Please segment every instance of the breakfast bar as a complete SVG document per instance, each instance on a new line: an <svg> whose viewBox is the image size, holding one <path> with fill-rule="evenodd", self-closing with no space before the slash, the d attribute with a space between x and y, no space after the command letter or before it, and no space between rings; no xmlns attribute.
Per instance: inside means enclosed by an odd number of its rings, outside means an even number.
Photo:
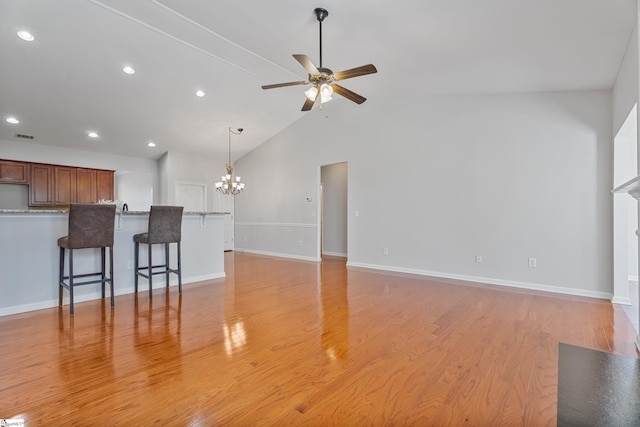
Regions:
<svg viewBox="0 0 640 427"><path fill-rule="evenodd" d="M58 238L67 234L68 210L26 210L0 209L0 316L58 306ZM184 212L182 224L182 276L184 284L225 277L224 266L224 213L212 212ZM131 211L115 213L114 250L114 275L115 295L134 293L134 251L133 234L147 232L149 212ZM78 250L74 257L74 268L96 271L100 258L93 253L94 249ZM77 288L74 300L76 303L101 298L100 285ZM154 288L165 287L164 275L154 280ZM153 248L154 258L163 256L162 244ZM177 285L177 279L171 279L170 286ZM64 304L68 303L68 295L64 293ZM142 290L146 289L146 282L141 281ZM147 298L147 293L143 292L140 297ZM171 253L173 264L175 254ZM188 292L188 284L183 291Z"/></svg>

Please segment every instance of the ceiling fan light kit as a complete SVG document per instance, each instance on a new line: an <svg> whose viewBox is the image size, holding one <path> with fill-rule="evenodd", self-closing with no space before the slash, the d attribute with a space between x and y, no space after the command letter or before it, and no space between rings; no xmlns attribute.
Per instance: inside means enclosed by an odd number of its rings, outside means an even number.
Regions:
<svg viewBox="0 0 640 427"><path fill-rule="evenodd" d="M332 100L333 89L332 86L324 83L320 87L320 100L321 104L328 102ZM318 88L315 86L313 86L306 91L305 90L305 94L309 100L314 101L318 94Z"/></svg>
<svg viewBox="0 0 640 427"><path fill-rule="evenodd" d="M303 85L312 84L312 87L306 90L305 94L307 98L303 104L302 111L309 111L318 99L320 99L320 108L322 108L322 104L331 101L334 92L358 104L365 102L366 98L335 83L335 82L364 75L376 73L378 71L373 64L370 64L334 73L328 68L323 67L322 62L322 23L328 15L328 11L323 8L316 8L314 12L319 23L319 68L314 65L307 55L299 54L294 54L293 57L304 67L308 74L308 79L303 81L281 83L261 86L263 90L296 85Z"/></svg>

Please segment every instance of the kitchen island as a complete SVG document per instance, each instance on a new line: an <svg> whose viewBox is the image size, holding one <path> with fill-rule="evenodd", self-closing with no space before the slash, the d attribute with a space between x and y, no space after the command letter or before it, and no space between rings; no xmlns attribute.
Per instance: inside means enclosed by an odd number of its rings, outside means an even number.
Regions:
<svg viewBox="0 0 640 427"><path fill-rule="evenodd" d="M68 210L13 210L0 210L0 316L58 306L58 269L59 255L58 238L68 234ZM225 277L224 266L224 213L212 212L184 212L182 226L182 279L184 284ZM117 212L115 216L114 245L114 279L115 295L134 293L134 251L133 234L146 232L148 225L148 212L137 211L133 212ZM83 249L74 251L74 270L79 273L99 270L99 249ZM101 287L96 284L74 288L74 303L100 298ZM164 245L153 245L153 260L164 260ZM154 288L165 287L165 275L156 275L153 280ZM147 298L148 281L141 278L139 284L142 298ZM171 264L175 265L175 245L171 245ZM177 278L173 274L169 286L177 286ZM64 291L64 304L68 304L68 292ZM188 292L188 286L183 286L183 292ZM146 256L141 256L142 264Z"/></svg>

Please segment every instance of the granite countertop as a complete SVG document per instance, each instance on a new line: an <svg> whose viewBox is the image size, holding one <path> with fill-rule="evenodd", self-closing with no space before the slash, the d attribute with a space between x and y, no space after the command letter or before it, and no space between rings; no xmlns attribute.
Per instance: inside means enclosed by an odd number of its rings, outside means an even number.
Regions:
<svg viewBox="0 0 640 427"><path fill-rule="evenodd" d="M68 214L68 209L0 209L0 215L3 214ZM183 213L183 215L224 215L229 213L227 212L198 212L188 211ZM116 214L129 215L148 215L150 211L128 211L122 212L120 211L116 211Z"/></svg>

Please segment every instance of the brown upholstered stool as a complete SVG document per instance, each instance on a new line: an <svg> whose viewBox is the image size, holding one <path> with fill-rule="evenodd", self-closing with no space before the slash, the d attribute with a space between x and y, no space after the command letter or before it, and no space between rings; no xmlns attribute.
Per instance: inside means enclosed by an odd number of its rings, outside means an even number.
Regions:
<svg viewBox="0 0 640 427"><path fill-rule="evenodd" d="M58 244L60 248L59 269L59 306L62 306L63 288L68 289L70 300L70 315L74 315L74 287L78 286L98 283L102 283L102 298L105 298L105 284L110 283L111 306L114 307L113 260L113 245L114 239L115 205L79 204L71 204L69 210L68 235L58 239ZM75 249L101 248L101 271L94 273L74 274L73 255ZM65 249L69 249L69 276L64 276L65 254ZM106 276L105 267L107 246L109 250L109 277ZM100 275L99 279L88 280L77 282L76 279L94 277Z"/></svg>
<svg viewBox="0 0 640 427"><path fill-rule="evenodd" d="M134 242L135 260L135 292L138 293L138 280L139 276L147 278L149 283L149 298L152 299L152 276L158 274L166 274L166 287L169 287L169 274L173 273L178 275L179 292L182 293L181 267L181 229L183 210L183 206L151 206L149 217L148 232L134 235L133 238ZM165 244L165 264L161 265L153 265L152 260L152 244ZM139 243L148 244L148 262L146 267L139 267ZM169 243L177 243L177 268L174 269L170 268L169 255ZM163 269L155 272L158 268ZM146 270L146 274L142 272Z"/></svg>

